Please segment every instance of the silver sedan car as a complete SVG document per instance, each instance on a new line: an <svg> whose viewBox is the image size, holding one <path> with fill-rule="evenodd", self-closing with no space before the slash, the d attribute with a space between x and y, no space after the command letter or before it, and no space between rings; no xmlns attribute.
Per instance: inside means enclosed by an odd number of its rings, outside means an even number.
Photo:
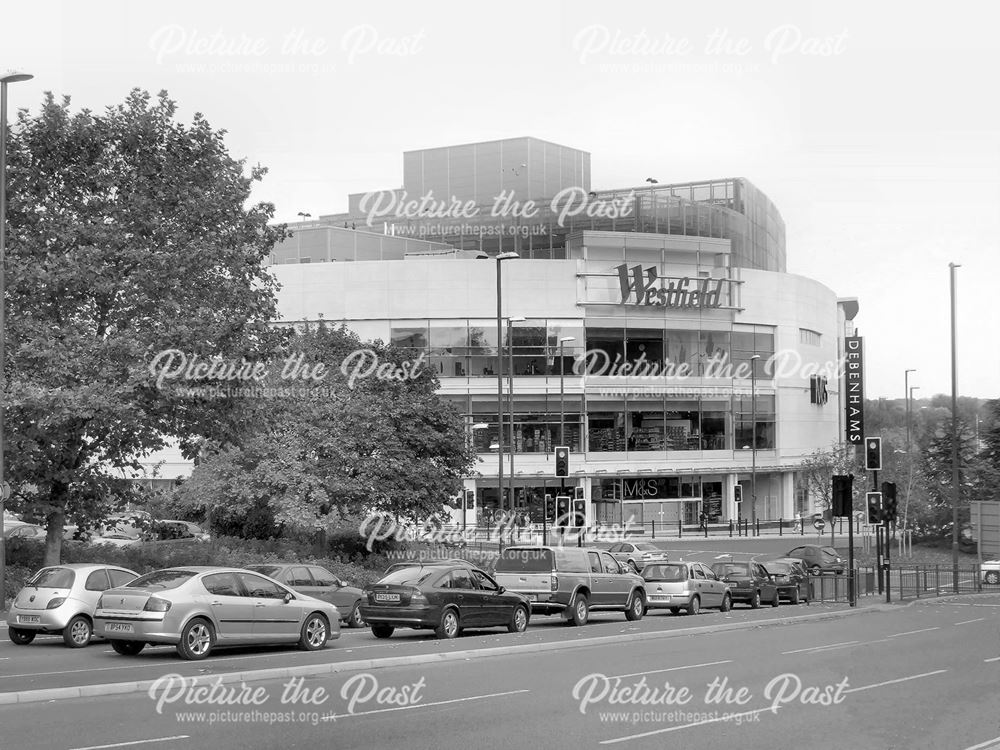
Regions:
<svg viewBox="0 0 1000 750"><path fill-rule="evenodd" d="M7 617L9 639L15 644L22 645L30 644L37 634L61 634L66 645L75 648L87 646L93 634L93 619L96 605L102 593L110 588L124 585L137 577L138 573L119 567L100 564L66 564L43 568L31 577L15 598Z"/></svg>
<svg viewBox="0 0 1000 750"><path fill-rule="evenodd" d="M334 605L297 592L264 575L243 569L196 566L153 571L120 588L106 591L98 602L95 617L95 633L108 639L116 653L136 656L148 643L174 645L182 658L191 660L204 659L217 647L264 644L296 643L304 650L318 650L340 635L340 614Z"/></svg>

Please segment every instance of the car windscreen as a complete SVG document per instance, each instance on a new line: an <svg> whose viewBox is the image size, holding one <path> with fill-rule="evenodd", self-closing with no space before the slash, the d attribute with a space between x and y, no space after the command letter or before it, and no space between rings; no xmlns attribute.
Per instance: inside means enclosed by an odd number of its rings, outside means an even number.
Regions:
<svg viewBox="0 0 1000 750"><path fill-rule="evenodd" d="M277 566L265 565L254 565L247 568L249 570L257 572L267 576L273 578L281 571Z"/></svg>
<svg viewBox="0 0 1000 750"><path fill-rule="evenodd" d="M772 574L778 574L787 575L791 570L791 565L780 562L768 562L763 564L767 571Z"/></svg>
<svg viewBox="0 0 1000 750"><path fill-rule="evenodd" d="M712 570L718 577L722 578L732 576L749 576L749 567L747 564L735 563L712 564Z"/></svg>
<svg viewBox="0 0 1000 750"><path fill-rule="evenodd" d="M642 577L647 581L675 582L687 580L688 575L686 566L677 564L665 564L663 565L654 565L645 567L642 572Z"/></svg>
<svg viewBox="0 0 1000 750"><path fill-rule="evenodd" d="M497 561L495 569L496 573L550 573L553 569L553 556L551 550L539 548L507 548Z"/></svg>
<svg viewBox="0 0 1000 750"><path fill-rule="evenodd" d="M71 569L61 568L49 568L41 570L29 581L27 585L43 588L71 588L75 579L75 571Z"/></svg>
<svg viewBox="0 0 1000 750"><path fill-rule="evenodd" d="M824 557L835 559L839 558L839 555L835 549L831 547L824 547L820 549Z"/></svg>
<svg viewBox="0 0 1000 750"><path fill-rule="evenodd" d="M195 575L195 571L174 569L151 572L136 579L126 585L130 588L146 588L169 589L177 588Z"/></svg>
<svg viewBox="0 0 1000 750"><path fill-rule="evenodd" d="M441 572L441 567L430 567L412 566L399 569L391 572L380 580L377 584L402 585L416 586L423 583L432 576Z"/></svg>

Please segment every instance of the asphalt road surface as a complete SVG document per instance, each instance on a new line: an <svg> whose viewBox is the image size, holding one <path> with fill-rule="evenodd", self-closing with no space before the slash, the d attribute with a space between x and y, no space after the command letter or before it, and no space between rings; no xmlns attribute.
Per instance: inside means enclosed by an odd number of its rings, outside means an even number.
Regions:
<svg viewBox="0 0 1000 750"><path fill-rule="evenodd" d="M540 745L553 748L661 748L665 747L766 749L785 748L984 750L1000 747L1000 595L920 602L909 607L804 623L561 650L329 675L296 681L270 680L192 692L178 679L165 679L152 695L136 694L0 707L0 743L5 748L67 750L130 747L182 750L206 748L454 748L482 750Z"/></svg>

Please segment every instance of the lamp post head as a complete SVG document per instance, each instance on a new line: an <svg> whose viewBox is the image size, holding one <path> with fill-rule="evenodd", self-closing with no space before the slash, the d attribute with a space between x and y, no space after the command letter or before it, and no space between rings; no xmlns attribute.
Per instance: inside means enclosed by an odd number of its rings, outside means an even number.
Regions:
<svg viewBox="0 0 1000 750"><path fill-rule="evenodd" d="M561 344L570 342L575 341L575 337L562 337L559 339L559 343Z"/></svg>
<svg viewBox="0 0 1000 750"><path fill-rule="evenodd" d="M503 260L519 258L519 254L513 251L507 251L498 254L495 258L496 258L497 262L503 261Z"/></svg>
<svg viewBox="0 0 1000 750"><path fill-rule="evenodd" d="M658 184L658 180L654 178L651 177L647 177L645 181L651 184Z"/></svg>
<svg viewBox="0 0 1000 750"><path fill-rule="evenodd" d="M527 319L523 316L517 316L508 318L508 325L515 323L525 322Z"/></svg>
<svg viewBox="0 0 1000 750"><path fill-rule="evenodd" d="M24 72L11 70L0 75L0 83L6 84L25 81L33 79L34 75Z"/></svg>

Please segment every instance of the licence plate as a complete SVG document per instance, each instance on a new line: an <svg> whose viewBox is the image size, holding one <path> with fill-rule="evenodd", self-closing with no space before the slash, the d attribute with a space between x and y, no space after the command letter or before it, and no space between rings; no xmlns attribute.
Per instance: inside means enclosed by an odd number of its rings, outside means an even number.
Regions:
<svg viewBox="0 0 1000 750"><path fill-rule="evenodd" d="M106 632L115 632L130 633L134 632L132 623L108 623L105 627Z"/></svg>
<svg viewBox="0 0 1000 750"><path fill-rule="evenodd" d="M374 597L375 601L384 602L394 602L398 603L400 600L400 595L397 593L375 593Z"/></svg>
<svg viewBox="0 0 1000 750"><path fill-rule="evenodd" d="M40 624L40 615L18 615L17 618L18 623L23 624Z"/></svg>

